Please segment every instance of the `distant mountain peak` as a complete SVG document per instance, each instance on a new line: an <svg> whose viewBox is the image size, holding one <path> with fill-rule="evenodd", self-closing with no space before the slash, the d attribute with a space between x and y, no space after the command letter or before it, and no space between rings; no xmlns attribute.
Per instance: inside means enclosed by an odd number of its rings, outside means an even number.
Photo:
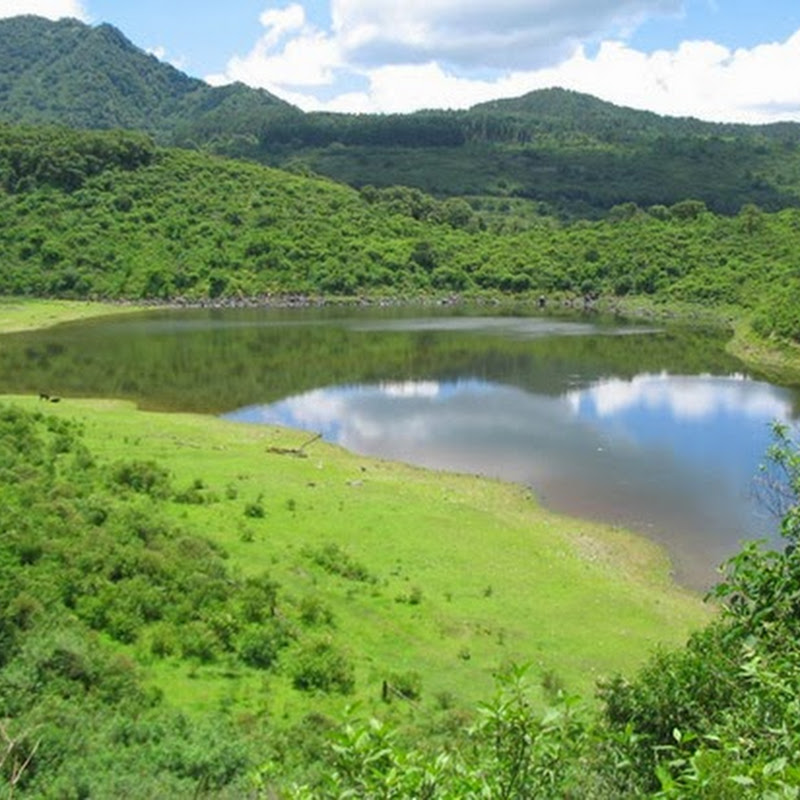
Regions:
<svg viewBox="0 0 800 800"><path fill-rule="evenodd" d="M268 92L240 85L222 90L189 76L136 46L118 29L107 22L92 26L72 18L53 21L32 14L0 20L0 121L39 124L55 123L88 129L127 128L147 131L169 142L178 129L190 132L199 125L209 133L230 131L231 121L225 119L229 105L252 118L291 106Z"/></svg>

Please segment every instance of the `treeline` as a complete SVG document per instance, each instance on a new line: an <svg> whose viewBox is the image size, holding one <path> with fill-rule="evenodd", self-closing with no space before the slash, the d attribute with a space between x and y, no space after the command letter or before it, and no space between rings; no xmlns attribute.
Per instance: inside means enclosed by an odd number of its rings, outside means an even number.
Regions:
<svg viewBox="0 0 800 800"><path fill-rule="evenodd" d="M536 205L503 206L504 201L455 198L440 201L416 189L364 187L360 193L328 181L215 158L197 152L157 149L145 138L121 133L83 134L57 129L39 129L32 137L24 130L4 128L0 130L0 159L3 175L0 291L11 294L70 297L186 299L231 298L294 293L321 295L500 292L545 294L554 298L638 295L744 308L752 311L760 334L800 339L795 253L800 249L800 211L791 209L771 214L750 203L733 216L714 215L700 199L641 207L629 201L612 207L604 220L566 224L539 214Z"/></svg>
<svg viewBox="0 0 800 800"><path fill-rule="evenodd" d="M743 204L754 203L771 212L800 204L800 153L794 145L760 144L747 140L658 138L630 143L605 144L579 131L532 132L523 124L494 117L487 120L472 119L463 147L411 146L397 144L345 145L337 142L324 146L265 147L241 137L222 138L208 145L219 153L242 157L278 166L302 164L312 171L354 186L404 184L438 196L462 196L522 198L545 205L547 213L565 221L602 218L614 204L631 201L640 205L671 204L695 196L717 213L734 215ZM511 142L493 141L493 136L512 138Z"/></svg>
<svg viewBox="0 0 800 800"><path fill-rule="evenodd" d="M332 144L391 146L414 148L419 147L460 147L466 140L459 112L440 112L436 111L386 115L364 114L355 115L314 112L306 113L289 109L269 115L263 120L256 132L259 147L266 152L278 147L325 147Z"/></svg>

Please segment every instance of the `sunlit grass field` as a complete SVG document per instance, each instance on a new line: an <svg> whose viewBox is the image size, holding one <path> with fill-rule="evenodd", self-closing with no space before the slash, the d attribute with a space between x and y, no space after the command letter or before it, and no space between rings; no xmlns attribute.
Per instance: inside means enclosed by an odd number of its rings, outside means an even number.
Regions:
<svg viewBox="0 0 800 800"><path fill-rule="evenodd" d="M155 460L170 469L176 490L199 483L216 501L201 505L170 504L177 523L224 546L234 572L253 575L267 570L293 597L320 597L333 613L336 637L356 664L356 700L377 701L386 675L414 671L422 677L423 697L431 702L471 704L490 693L494 674L503 664L529 662L546 679L589 698L598 677L632 671L657 644L679 644L712 613L697 597L671 584L667 558L654 544L615 528L566 518L543 510L526 489L475 477L439 473L360 457L318 441L301 448L309 434L271 427L249 426L198 415L146 413L124 402L69 400L51 406L31 397L3 399L82 421L88 446L98 459L112 463L120 459ZM167 660L152 664L151 678L175 703L196 710L227 701L255 710L266 704L272 714L293 716L309 710L309 698L291 691L281 675L265 683L260 673L223 664L200 667ZM355 581L312 569L309 554L335 543L370 574L368 581ZM345 702L314 698L313 707ZM253 504L263 509L263 517L247 514ZM147 664L146 649L132 650Z"/></svg>

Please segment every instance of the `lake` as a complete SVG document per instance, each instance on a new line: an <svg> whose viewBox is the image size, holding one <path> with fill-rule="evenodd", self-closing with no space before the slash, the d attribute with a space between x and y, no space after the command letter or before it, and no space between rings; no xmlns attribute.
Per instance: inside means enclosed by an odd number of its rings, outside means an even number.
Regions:
<svg viewBox="0 0 800 800"><path fill-rule="evenodd" d="M773 420L797 426L799 393L760 380L724 351L725 336L719 331L638 325L587 318L538 317L494 309L325 309L158 311L3 337L0 343L0 392L47 392L70 396L109 396L135 399L145 408L206 412L252 423L274 423L311 430L355 452L429 467L482 474L529 485L549 508L633 528L668 547L679 579L694 588L708 587L718 564L736 551L744 538L775 537L776 523L754 496L754 480L770 439Z"/></svg>

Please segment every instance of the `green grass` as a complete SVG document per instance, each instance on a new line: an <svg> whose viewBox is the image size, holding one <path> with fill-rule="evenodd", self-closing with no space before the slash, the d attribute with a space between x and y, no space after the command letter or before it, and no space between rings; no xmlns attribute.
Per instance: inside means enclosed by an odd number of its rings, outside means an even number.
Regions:
<svg viewBox="0 0 800 800"><path fill-rule="evenodd" d="M36 298L0 296L0 333L6 333L50 327L61 322L74 321L96 317L142 310L141 307L90 301L56 300L48 300Z"/></svg>
<svg viewBox="0 0 800 800"><path fill-rule="evenodd" d="M255 574L268 570L292 597L317 596L333 613L335 627L331 634L348 651L357 668L355 697L310 697L292 690L287 675L269 676L224 662L198 668L179 661L155 661L133 647L147 668L149 677L174 704L198 711L234 704L242 713L268 711L275 718L293 719L312 710L341 714L354 699L377 706L382 682L389 674L416 671L422 676L423 705L445 695L468 707L491 692L494 671L507 662L531 662L540 673L554 675L569 689L590 698L597 678L619 672L631 673L656 645L678 645L711 615L699 598L671 584L667 558L654 544L616 528L568 518L544 511L525 488L478 478L428 471L361 457L318 441L308 446L304 458L278 451L300 447L308 434L279 428L238 424L198 415L146 413L118 401L65 400L46 411L83 421L87 444L100 460L153 459L168 467L178 490L200 479L219 501L201 506L170 504L170 512L180 524L223 545L235 573ZM374 577L374 583L349 580L318 568L307 553L334 542ZM244 507L259 501L265 510L264 518L247 517ZM36 398L3 398L30 408L40 405Z"/></svg>
<svg viewBox="0 0 800 800"><path fill-rule="evenodd" d="M800 345L775 339L766 341L754 332L746 319L739 317L734 324L734 334L727 348L734 355L769 379L783 384L800 385Z"/></svg>

